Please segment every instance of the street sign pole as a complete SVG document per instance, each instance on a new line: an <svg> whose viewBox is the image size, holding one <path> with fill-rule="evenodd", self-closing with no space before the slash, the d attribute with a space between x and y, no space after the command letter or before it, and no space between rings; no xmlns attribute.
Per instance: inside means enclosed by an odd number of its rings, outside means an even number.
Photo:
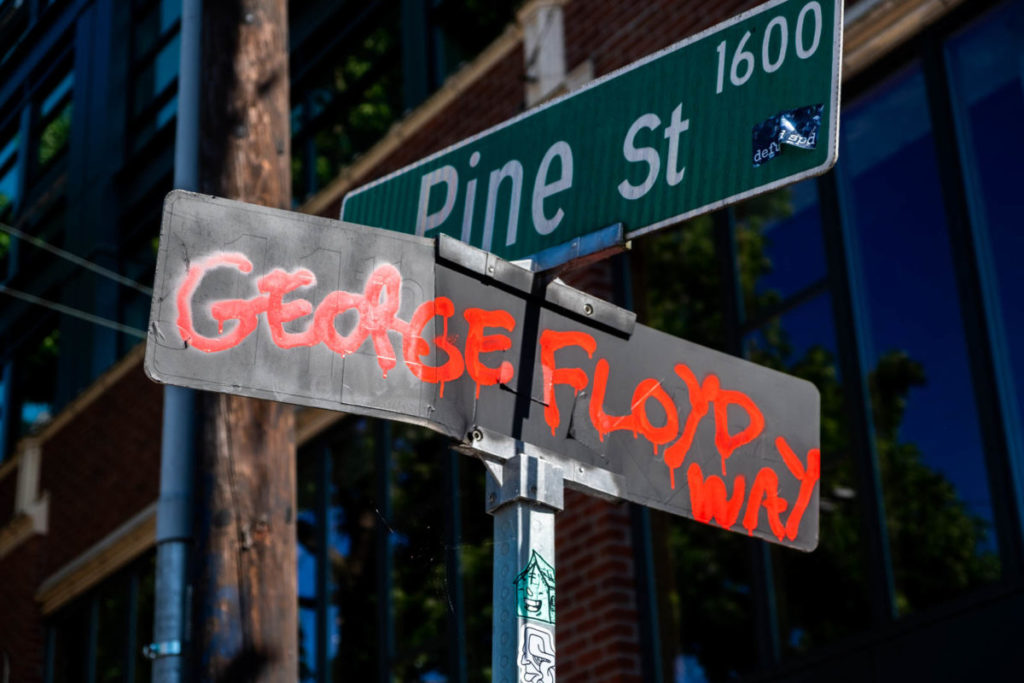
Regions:
<svg viewBox="0 0 1024 683"><path fill-rule="evenodd" d="M564 490L562 469L555 464L524 453L519 453L499 467L488 467L487 510L494 518L492 680L496 683L516 683L523 681L555 683L555 642L556 591L555 580L555 516L563 507Z"/></svg>

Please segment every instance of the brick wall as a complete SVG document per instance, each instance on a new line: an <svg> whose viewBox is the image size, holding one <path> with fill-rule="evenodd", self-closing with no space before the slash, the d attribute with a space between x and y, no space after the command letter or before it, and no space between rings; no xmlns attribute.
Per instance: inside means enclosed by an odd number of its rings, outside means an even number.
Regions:
<svg viewBox="0 0 1024 683"><path fill-rule="evenodd" d="M558 584L557 665L559 681L576 681L640 683L644 678L629 509L625 504L613 504L573 491L565 491L565 511L558 515L556 526L556 569Z"/></svg>
<svg viewBox="0 0 1024 683"><path fill-rule="evenodd" d="M35 602L34 597L39 581L42 556L46 541L45 537L37 536L21 544L0 560L0 650L0 673L5 663L10 667L10 682L41 681L43 676L44 652L44 635L41 615Z"/></svg>
<svg viewBox="0 0 1024 683"><path fill-rule="evenodd" d="M145 377L138 359L129 370L115 380L98 398L84 407L53 434L43 433L40 490L49 494L48 533L29 538L0 560L0 672L5 654L11 671L10 681L42 681L44 657L44 619L35 597L43 581L90 548L156 499L158 493L162 398L162 388Z"/></svg>
<svg viewBox="0 0 1024 683"><path fill-rule="evenodd" d="M41 470L41 489L50 492L50 526L44 568L47 575L56 571L110 533L157 498L159 491L159 473L162 406L162 388L144 376L141 363L137 363L97 400L87 407L62 429L44 443Z"/></svg>
<svg viewBox="0 0 1024 683"><path fill-rule="evenodd" d="M588 59L593 61L595 76L599 76L621 67L761 3L756 0L722 0L718 2L681 2L677 0L657 0L641 3L627 3L610 0L574 0L565 7L566 57L569 69Z"/></svg>

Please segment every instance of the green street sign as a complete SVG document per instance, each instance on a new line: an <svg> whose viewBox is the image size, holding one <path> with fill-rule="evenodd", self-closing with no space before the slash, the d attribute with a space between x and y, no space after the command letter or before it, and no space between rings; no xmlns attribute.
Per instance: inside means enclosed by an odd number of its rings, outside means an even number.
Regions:
<svg viewBox="0 0 1024 683"><path fill-rule="evenodd" d="M521 258L620 222L628 239L828 170L837 160L842 20L842 0L773 0L590 83L586 88L552 101L347 194L342 205L341 219L428 237L444 233L508 259Z"/></svg>

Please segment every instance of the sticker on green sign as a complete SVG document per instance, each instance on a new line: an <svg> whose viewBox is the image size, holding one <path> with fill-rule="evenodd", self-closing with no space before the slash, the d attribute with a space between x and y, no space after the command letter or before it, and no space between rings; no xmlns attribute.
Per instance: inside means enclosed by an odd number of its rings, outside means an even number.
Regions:
<svg viewBox="0 0 1024 683"><path fill-rule="evenodd" d="M754 127L753 132L753 166L758 167L782 153L784 145L803 150L812 150L816 148L823 109L822 103L779 113Z"/></svg>

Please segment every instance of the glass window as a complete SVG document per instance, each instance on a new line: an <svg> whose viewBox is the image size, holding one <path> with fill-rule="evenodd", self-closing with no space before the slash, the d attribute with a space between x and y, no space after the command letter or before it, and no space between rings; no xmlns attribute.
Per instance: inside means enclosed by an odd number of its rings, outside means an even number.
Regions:
<svg viewBox="0 0 1024 683"><path fill-rule="evenodd" d="M20 404L20 426L14 438L34 433L52 419L55 412L55 399L57 383L57 365L60 343L60 329L54 328L21 349L18 360L14 393Z"/></svg>
<svg viewBox="0 0 1024 683"><path fill-rule="evenodd" d="M923 76L916 64L845 109L838 171L844 222L852 238L848 246L863 358L868 379L893 566L898 614L908 614L998 577L999 563L992 528L992 508L954 276L953 256L946 227Z"/></svg>
<svg viewBox="0 0 1024 683"><path fill-rule="evenodd" d="M370 681L376 677L378 648L377 612L377 551L378 521L382 505L376 500L375 489L376 458L373 422L364 418L352 418L344 421L327 436L302 450L298 464L298 573L300 680L315 681L325 665L331 677ZM318 592L320 566L326 567L328 597ZM319 633L318 621L320 609L326 610L327 633ZM328 502L325 510L320 508L325 494ZM319 651L319 643L326 643L325 653ZM322 521L327 518L326 533Z"/></svg>
<svg viewBox="0 0 1024 683"><path fill-rule="evenodd" d="M1024 69L1024 1L1015 0L952 37L945 48L971 218L974 229L993 340L1004 415L1021 458L1024 438L1020 431L1024 418L1024 308L1019 301L1024 288L1024 270L1020 266L1019 254L1024 253L1024 231L1021 227L1021 217L1024 213L1024 195L1021 191L1021 161L1024 157ZM1017 471L1024 472L1024 462L1019 462Z"/></svg>
<svg viewBox="0 0 1024 683"><path fill-rule="evenodd" d="M129 615L130 630L129 635L134 634L134 645L128 649L128 658L134 660L134 675L126 679L135 683L147 683L151 681L152 660L145 656L144 647L153 642L153 633L155 601L156 553L154 549L139 561L133 574L133 588L135 592L136 610Z"/></svg>
<svg viewBox="0 0 1024 683"><path fill-rule="evenodd" d="M752 320L769 311L782 301L823 280L825 276L825 266L819 209L814 181L806 181L750 200L737 206L735 237L740 285L746 319Z"/></svg>
<svg viewBox="0 0 1024 683"><path fill-rule="evenodd" d="M89 646L88 634L91 630L91 602L87 598L78 600L73 604L62 609L50 623L48 648L50 652L48 665L50 669L46 680L52 683L77 683L88 680Z"/></svg>
<svg viewBox="0 0 1024 683"><path fill-rule="evenodd" d="M636 294L644 323L656 329L714 348L723 348L725 334L722 307L721 271L715 256L714 222L709 214L687 222L678 229L656 233L636 242L631 266Z"/></svg>
<svg viewBox="0 0 1024 683"><path fill-rule="evenodd" d="M136 20L133 27L134 52L137 57L153 49L161 37L170 30L176 28L181 15L181 0L159 0L155 2L136 2Z"/></svg>
<svg viewBox="0 0 1024 683"><path fill-rule="evenodd" d="M821 393L821 460L820 545L811 555L772 546L769 557L773 576L781 655L798 655L867 627L870 615L865 581L867 561L863 531L864 515L856 481L855 454L851 452L848 420L838 363L831 299L825 289L826 270L817 183L808 180L737 205L734 233L735 262L746 327L758 326L743 339L743 354L752 361L812 381ZM824 592L838 597L827 601L819 599ZM785 310L766 319L766 314Z"/></svg>
<svg viewBox="0 0 1024 683"><path fill-rule="evenodd" d="M402 80L399 46L400 36L400 18L398 5L394 5L371 17L352 39L345 42L320 65L293 83L293 195L297 202L311 195L335 178L343 165L350 163L356 155L365 151L384 135L401 114Z"/></svg>
<svg viewBox="0 0 1024 683"><path fill-rule="evenodd" d="M385 646L391 643L387 666L395 680L430 682L461 679L454 671L463 667L468 681L490 680L491 518L484 513L483 468L460 468L449 453L446 440L421 428L352 417L300 453L298 472L298 575L301 681L315 681L323 666L333 678L377 679ZM319 566L327 567L327 601L317 586ZM330 488L326 511L321 507L324 481ZM325 616L327 632L322 633L317 621ZM452 645L454 637L463 651L460 656ZM326 534L320 524L327 517Z"/></svg>
<svg viewBox="0 0 1024 683"><path fill-rule="evenodd" d="M10 222L20 194L20 183L18 157L20 134L15 131L6 136L0 137L0 222ZM0 262L4 257L9 248L10 236L4 233L0 235Z"/></svg>
<svg viewBox="0 0 1024 683"><path fill-rule="evenodd" d="M25 0L0 0L0 63L5 63L27 34L32 25L29 8Z"/></svg>
<svg viewBox="0 0 1024 683"><path fill-rule="evenodd" d="M100 683L121 683L127 674L127 668L130 664L127 649L129 629L129 604L131 588L131 581L106 583L100 588L96 597L98 613L98 631L96 643L96 673L95 682Z"/></svg>
<svg viewBox="0 0 1024 683"><path fill-rule="evenodd" d="M48 166L66 150L70 138L71 132L73 105L72 98L74 79L74 74L69 72L65 75L43 95L38 114L39 118L36 157L38 168L42 169Z"/></svg>
<svg viewBox="0 0 1024 683"><path fill-rule="evenodd" d="M129 130L132 151L137 151L147 144L160 132L166 129L176 116L177 108L176 82L179 68L181 3L177 0L158 0L154 2L136 2L133 10L134 28L131 37L131 57L132 65L130 81Z"/></svg>
<svg viewBox="0 0 1024 683"><path fill-rule="evenodd" d="M396 657L392 675L403 681L439 682L447 680L447 621L450 603L447 585L447 557L445 547L445 514L450 504L444 497L443 458L447 457L447 440L424 429L395 423L392 428L392 465L391 490L393 515L391 541L394 554L394 586L392 592L395 615Z"/></svg>
<svg viewBox="0 0 1024 683"><path fill-rule="evenodd" d="M514 18L514 11L520 3L516 0L503 0L481 3L474 0L435 0L430 13L438 39L437 60L438 84L485 48Z"/></svg>
<svg viewBox="0 0 1024 683"><path fill-rule="evenodd" d="M302 452L297 462L297 576L299 640L299 680L304 683L317 680L317 590L319 527L317 501L320 478L319 465L323 455L318 448Z"/></svg>
<svg viewBox="0 0 1024 683"><path fill-rule="evenodd" d="M448 453L446 457L451 457L453 481L457 483L457 492L450 500L457 514L452 516L452 524L457 525L447 537L454 547L449 553L450 563L454 560L455 566L449 566L449 575L461 579L460 593L451 595L451 611L456 613L460 606L458 596L462 597L461 606L462 618L460 622L449 622L449 628L460 628L462 637L457 638L463 645L466 663L466 680L470 683L489 683L491 678L492 604L493 578L493 518L484 512L485 502L485 470L480 462L460 454ZM456 681L461 680L453 673L450 679Z"/></svg>
<svg viewBox="0 0 1024 683"><path fill-rule="evenodd" d="M338 618L329 620L327 659L332 676L339 679L347 677L357 680L371 680L375 675L379 650L377 601L383 599L378 590L378 536L383 534L386 522L382 509L386 512L386 503L376 496L377 457L374 422L365 418L347 420L335 435L331 445L331 486L327 536L329 605L337 609Z"/></svg>
<svg viewBox="0 0 1024 683"><path fill-rule="evenodd" d="M754 361L813 382L821 394L821 476L819 546L813 553L805 554L772 546L771 553L778 613L779 643L783 656L804 654L821 645L862 630L869 625L870 607L867 584L867 548L863 537L864 523L863 498L860 494L855 459L861 455L852 452L842 379L838 368L836 339L831 301L827 294L823 294L769 322L745 340L745 355Z"/></svg>
<svg viewBox="0 0 1024 683"><path fill-rule="evenodd" d="M48 659L45 680L55 683L77 683L81 681L108 683L131 681L138 683L150 680L150 664L142 654L142 646L152 641L153 595L155 571L155 551L151 551L57 611L48 621Z"/></svg>
<svg viewBox="0 0 1024 683"><path fill-rule="evenodd" d="M9 451L13 446L13 442L16 436L14 422L11 418L16 409L13 392L13 364L5 361L0 368L0 464L8 457Z"/></svg>
<svg viewBox="0 0 1024 683"><path fill-rule="evenodd" d="M750 542L747 538L654 510L650 515L655 552L654 564L659 573L661 630L664 635L666 655L672 660L677 681L726 680L754 671L757 665L755 606L755 578L752 571ZM691 220L676 229L653 234L637 242L631 269L641 317L646 325L707 346L722 348L725 343L721 270L716 252L715 222L710 214Z"/></svg>
<svg viewBox="0 0 1024 683"><path fill-rule="evenodd" d="M331 22L323 22L317 5L291 2L290 21L295 30L292 38L300 43L292 49L292 170L294 202L299 203L331 182L343 167L374 145L404 113L403 89L407 81L402 71L403 30L425 30L430 62L425 68L428 92L438 87L446 77L485 48L513 18L515 0L483 3L470 0L441 0L431 2L424 27L409 27L409 17L403 17L401 3L379 3L348 17L349 7L343 5ZM325 35L322 25L347 27L345 40L337 40L338 30Z"/></svg>
<svg viewBox="0 0 1024 683"><path fill-rule="evenodd" d="M754 578L752 570L750 539L696 522L654 511L652 515L652 532L665 539L656 543L665 548L665 552L653 561L668 578L660 601L662 613L669 633L665 648L670 651L677 681L695 682L733 679L755 670L757 666Z"/></svg>
<svg viewBox="0 0 1024 683"><path fill-rule="evenodd" d="M155 97L161 93L172 83L176 80L179 64L180 37L176 34L141 70L135 80L135 87L133 101L133 115L139 115L150 104Z"/></svg>

